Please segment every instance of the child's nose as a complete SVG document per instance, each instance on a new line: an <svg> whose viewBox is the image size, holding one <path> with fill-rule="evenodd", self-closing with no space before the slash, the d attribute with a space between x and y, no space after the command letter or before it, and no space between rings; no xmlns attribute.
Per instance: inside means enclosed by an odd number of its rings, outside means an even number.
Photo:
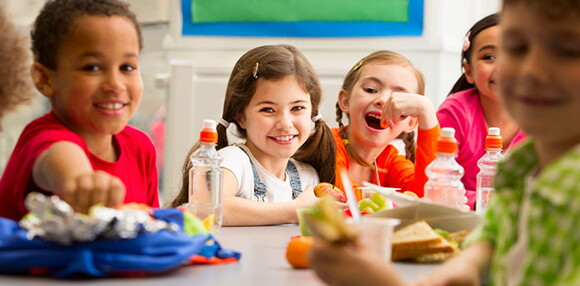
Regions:
<svg viewBox="0 0 580 286"><path fill-rule="evenodd" d="M282 112L277 116L276 127L277 129L282 130L286 130L290 128L293 124L291 115L287 112Z"/></svg>
<svg viewBox="0 0 580 286"><path fill-rule="evenodd" d="M543 84L546 84L549 80L550 71L546 67L548 68L547 61L550 61L546 55L537 49L532 48L528 53L523 59L521 63L520 70L522 77L522 82L524 86L530 89L534 89L538 87Z"/></svg>
<svg viewBox="0 0 580 286"><path fill-rule="evenodd" d="M375 99L374 104L380 107L384 107L384 106L388 99L390 95L390 93L388 92L381 92Z"/></svg>
<svg viewBox="0 0 580 286"><path fill-rule="evenodd" d="M123 81L121 73L116 71L112 71L108 73L107 74L103 87L103 88L105 92L117 94L124 91L125 89L125 85Z"/></svg>

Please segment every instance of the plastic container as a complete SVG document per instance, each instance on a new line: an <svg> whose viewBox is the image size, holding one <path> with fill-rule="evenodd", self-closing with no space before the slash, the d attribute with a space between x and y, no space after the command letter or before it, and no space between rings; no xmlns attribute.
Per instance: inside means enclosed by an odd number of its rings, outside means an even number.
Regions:
<svg viewBox="0 0 580 286"><path fill-rule="evenodd" d="M425 186L425 198L433 202L456 208L463 210L470 210L466 204L467 200L464 186L461 181L464 171L463 167L458 164L455 159L457 148L457 143L454 135L456 131L452 128L442 128L442 132L437 144L437 152L435 160L428 165L426 169L426 173L428 180Z"/></svg>
<svg viewBox="0 0 580 286"><path fill-rule="evenodd" d="M222 211L221 207L222 197L222 188L223 174L220 166L222 159L216 149L217 137L216 122L212 120L204 120L203 125L204 126L200 133L199 148L193 152L190 158L192 166L189 172L189 202L187 208L200 219L208 222L213 231L217 232L222 224Z"/></svg>
<svg viewBox="0 0 580 286"><path fill-rule="evenodd" d="M476 178L476 213L483 213L487 206L489 201L495 190L494 185L494 180L497 168L497 164L499 160L503 159L502 150L503 143L499 128L495 127L490 127L485 142L486 153L478 161L478 165L480 170Z"/></svg>

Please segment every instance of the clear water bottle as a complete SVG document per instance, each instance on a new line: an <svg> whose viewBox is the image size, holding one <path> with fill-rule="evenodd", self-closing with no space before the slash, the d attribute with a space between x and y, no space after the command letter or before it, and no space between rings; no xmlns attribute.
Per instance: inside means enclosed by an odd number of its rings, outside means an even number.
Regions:
<svg viewBox="0 0 580 286"><path fill-rule="evenodd" d="M466 205L467 199L464 186L461 181L464 171L463 167L458 164L455 159L457 148L457 143L454 135L456 131L452 128L442 128L441 136L438 140L437 145L437 152L435 160L426 167L426 173L428 180L425 186L425 198L433 202L464 210L469 210L469 206Z"/></svg>
<svg viewBox="0 0 580 286"><path fill-rule="evenodd" d="M483 213L487 206L489 201L495 190L494 187L494 180L498 161L503 159L502 150L503 143L499 128L494 127L490 127L485 142L486 153L478 161L478 165L480 170L476 178L476 213Z"/></svg>
<svg viewBox="0 0 580 286"><path fill-rule="evenodd" d="M190 158L192 166L189 172L189 196L188 209L201 220L209 221L213 231L217 232L222 224L222 211L221 207L222 197L222 181L223 174L220 166L222 159L216 149L217 137L216 122L212 120L204 120L203 124L203 128L200 133L199 148L193 152Z"/></svg>

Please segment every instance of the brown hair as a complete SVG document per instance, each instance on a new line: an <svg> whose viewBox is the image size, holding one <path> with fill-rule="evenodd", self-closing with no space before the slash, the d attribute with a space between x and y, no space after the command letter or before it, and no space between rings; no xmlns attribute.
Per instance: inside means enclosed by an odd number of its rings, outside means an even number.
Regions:
<svg viewBox="0 0 580 286"><path fill-rule="evenodd" d="M142 37L140 27L134 13L130 11L128 4L117 0L48 0L35 20L31 33L32 41L32 49L35 61L40 63L46 67L51 69L56 70L56 57L60 43L63 37L67 34L70 27L74 20L79 17L84 15L97 16L120 16L128 18L134 25L138 36L140 50L142 47Z"/></svg>
<svg viewBox="0 0 580 286"><path fill-rule="evenodd" d="M502 9L504 9L509 6L520 3L524 3L526 6L536 10L540 14L542 14L552 20L556 20L570 13L573 13L580 16L580 1L576 0L510 0L503 0Z"/></svg>
<svg viewBox="0 0 580 286"><path fill-rule="evenodd" d="M0 44L0 63L3 68L0 71L0 122L7 112L15 109L19 104L26 103L30 103L34 95L32 85L30 73L30 59L25 37L19 34L14 24L9 20L4 8L4 6L0 6ZM0 123L0 132L3 129Z"/></svg>
<svg viewBox="0 0 580 286"><path fill-rule="evenodd" d="M272 80L280 79L293 74L303 89L309 93L312 106L311 116L316 116L322 99L322 93L317 74L311 64L301 51L290 45L267 45L255 48L245 53L236 63L231 73L227 87L222 114L222 119L236 125L240 137L246 138L246 132L237 121L243 113L255 93L257 78ZM336 148L331 131L324 121L320 119L315 124L314 132L293 156L294 159L310 164L317 170L320 181L334 183L335 158ZM180 192L170 205L174 207L187 202L188 198L188 174L191 167L189 157L198 147L197 143L190 150L185 160L182 171L183 177ZM229 145L226 129L221 123L217 128L218 134L217 150Z"/></svg>
<svg viewBox="0 0 580 286"><path fill-rule="evenodd" d="M407 58L400 54L389 50L379 50L363 58L349 70L344 79L342 89L350 94L356 82L359 80L362 67L370 63L378 63L388 65L396 64L410 67L413 71L416 77L418 85L417 93L424 94L425 88L425 81L423 75ZM415 158L415 132L411 132L409 133L401 133L397 138L402 139L405 144L406 158L414 162ZM345 144L348 156L360 164L374 169L373 164L364 160L352 147L350 144ZM336 120L339 125L340 135L343 139L348 139L348 135L346 129L342 121L343 117L343 113L337 101L336 108Z"/></svg>
<svg viewBox="0 0 580 286"><path fill-rule="evenodd" d="M471 66L471 57L473 45L476 36L481 32L491 27L499 25L500 18L499 14L495 13L483 18L474 24L469 30L465 36L470 44L467 49L462 50L461 57L461 63L465 62ZM461 91L477 87L475 85L468 82L464 71L460 77L454 85L448 95Z"/></svg>

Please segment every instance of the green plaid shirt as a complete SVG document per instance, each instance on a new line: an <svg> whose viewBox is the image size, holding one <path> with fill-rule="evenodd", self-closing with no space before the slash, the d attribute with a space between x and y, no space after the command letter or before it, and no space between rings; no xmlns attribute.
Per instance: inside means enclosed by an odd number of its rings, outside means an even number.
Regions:
<svg viewBox="0 0 580 286"><path fill-rule="evenodd" d="M527 228L528 236L527 254L523 261L521 285L580 285L580 144L544 168L537 176L534 183L527 187L531 189ZM494 245L494 252L489 280L490 285L506 285L508 274L508 252L518 239L518 219L525 189L525 179L538 169L538 159L532 141L530 140L511 152L504 162L499 164L495 182L496 192L484 216L482 224L474 231L468 241L487 241Z"/></svg>

